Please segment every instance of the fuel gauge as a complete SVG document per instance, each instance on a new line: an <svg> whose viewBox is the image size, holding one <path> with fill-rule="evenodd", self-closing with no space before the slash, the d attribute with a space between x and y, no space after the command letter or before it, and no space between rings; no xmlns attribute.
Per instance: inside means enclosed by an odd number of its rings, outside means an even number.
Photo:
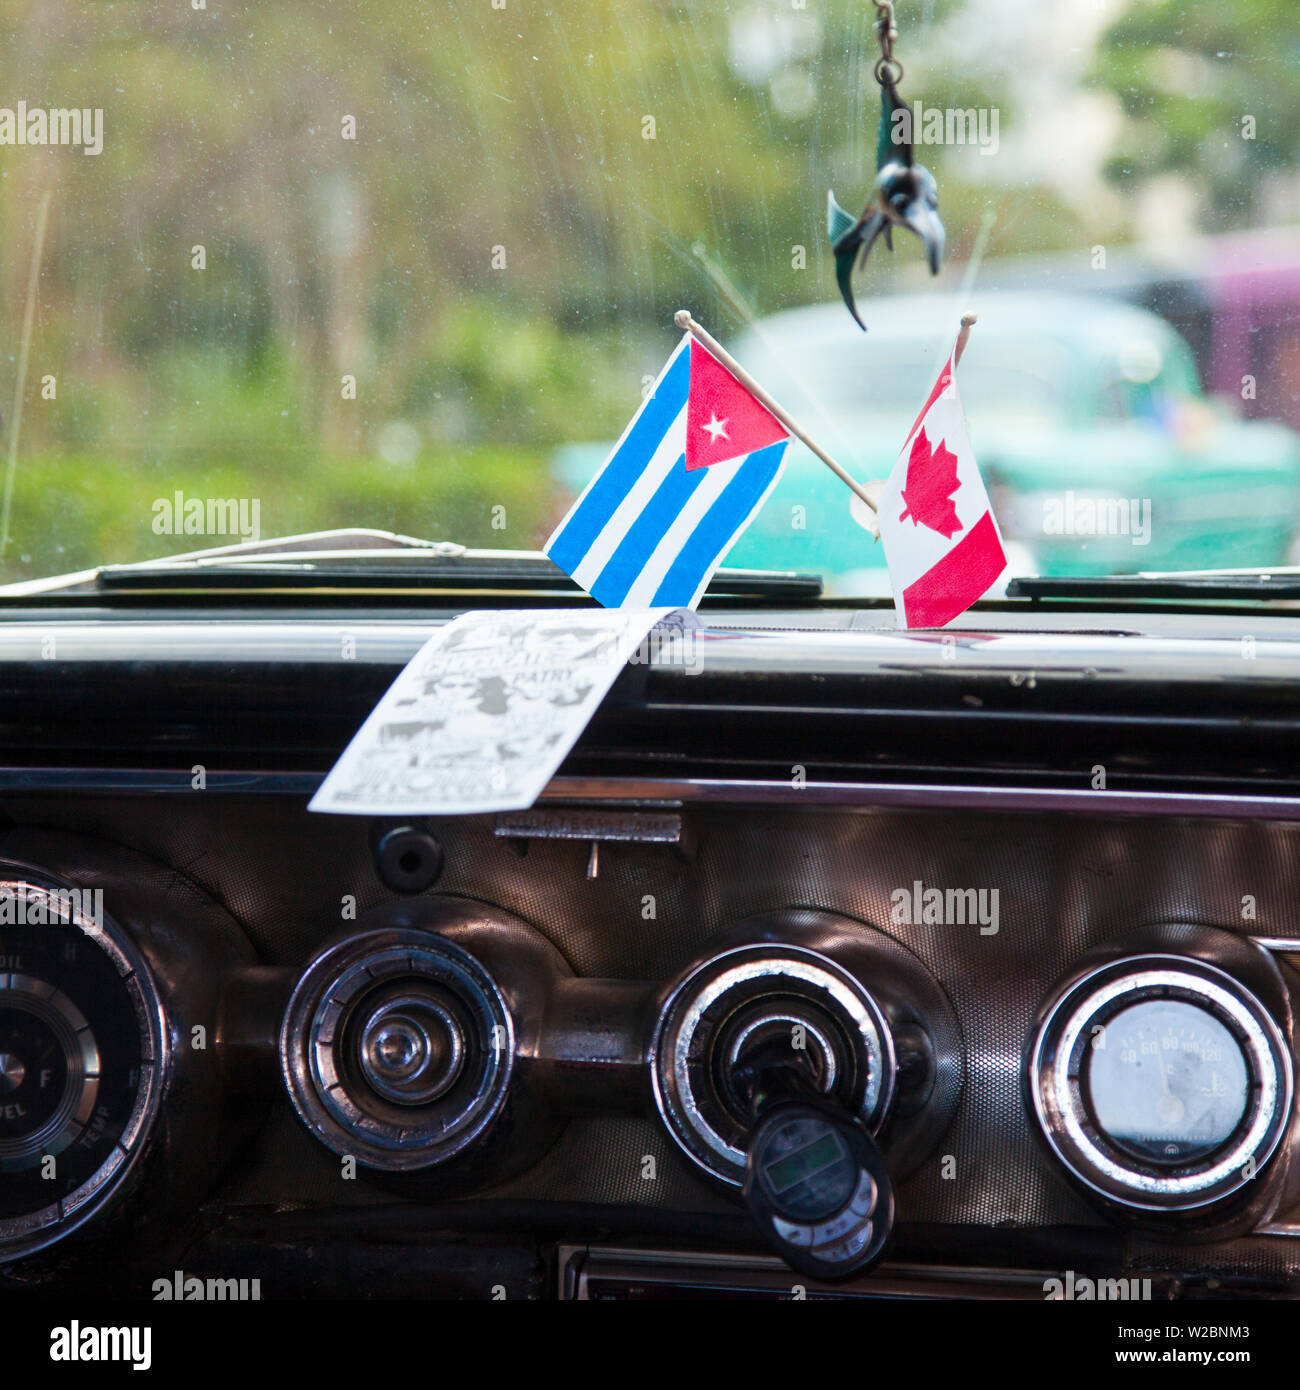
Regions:
<svg viewBox="0 0 1300 1390"><path fill-rule="evenodd" d="M38 882L0 881L0 1258L10 1258L42 1248L82 1223L120 1187L157 1112L166 1058L166 1044L159 1002L146 965L130 941L108 918L86 916L70 893Z"/></svg>

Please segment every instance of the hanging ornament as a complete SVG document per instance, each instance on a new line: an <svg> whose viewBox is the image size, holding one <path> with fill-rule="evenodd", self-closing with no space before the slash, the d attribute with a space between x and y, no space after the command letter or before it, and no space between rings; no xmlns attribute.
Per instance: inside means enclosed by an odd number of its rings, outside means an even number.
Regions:
<svg viewBox="0 0 1300 1390"><path fill-rule="evenodd" d="M882 51L873 71L881 90L881 111L877 145L877 173L872 199L857 220L836 203L833 192L828 192L827 225L836 265L836 280L849 312L865 332L866 327L856 310L851 279L854 269L862 267L877 237L883 233L887 247L892 251L892 228L900 225L920 236L932 274L938 272L945 246L945 232L938 214L937 184L929 170L914 161L910 127L912 115L897 92L904 70L892 53L896 35L892 0L875 0L877 15L875 27ZM898 125L897 139L894 118L897 112L905 113Z"/></svg>

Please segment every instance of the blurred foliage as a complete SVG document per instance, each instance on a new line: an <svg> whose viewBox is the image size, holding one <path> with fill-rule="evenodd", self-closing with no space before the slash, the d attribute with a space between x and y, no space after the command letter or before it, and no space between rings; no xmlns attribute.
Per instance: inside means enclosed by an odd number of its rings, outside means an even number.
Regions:
<svg viewBox="0 0 1300 1390"><path fill-rule="evenodd" d="M302 526L368 524L510 545L538 545L558 508L539 460L559 441L617 434L675 338L670 315L684 304L725 333L743 316L836 297L823 226L827 186L859 208L872 187L878 97L873 6L860 0L817 0L802 10L784 0L552 0L315 3L155 5L138 0L0 0L0 88L7 103L104 109L104 153L0 146L1 443L7 441L37 206L47 190L53 198L21 424L13 538L0 566L9 578L93 558L122 561L175 549L149 530L149 488L261 497L268 535ZM984 212L1000 210L993 251L1063 245L1077 221L1045 192L986 188L975 150L925 150L940 179L952 256L967 255ZM951 105L1001 104L966 72L926 63L927 45L959 0L899 6L906 97ZM871 268L863 290L926 278L908 238ZM481 535L480 518L499 501L513 519L507 534ZM747 306L739 311L708 265L718 266ZM58 377L57 400L41 398L43 375ZM343 399L343 376L356 377L356 400ZM46 532L63 548L50 560Z"/></svg>
<svg viewBox="0 0 1300 1390"><path fill-rule="evenodd" d="M183 470L77 453L30 457L16 479L9 578L18 579L237 543L243 535L158 534L153 530L159 500L172 503L178 490L184 499L241 499L248 503L244 516L256 517L261 538L354 524L491 548L526 548L549 525L562 501L545 476L543 451L487 446L418 454L403 469L376 468L367 460L276 455L270 468L264 455L251 454L247 462L188 460Z"/></svg>
<svg viewBox="0 0 1300 1390"><path fill-rule="evenodd" d="M1102 37L1091 80L1117 94L1127 119L1123 135L1107 171L1121 187L1171 170L1192 177L1205 194L1206 223L1214 231L1250 225L1257 214L1256 195L1272 172L1295 169L1300 160L1300 10L1292 0L1147 0L1126 10Z"/></svg>

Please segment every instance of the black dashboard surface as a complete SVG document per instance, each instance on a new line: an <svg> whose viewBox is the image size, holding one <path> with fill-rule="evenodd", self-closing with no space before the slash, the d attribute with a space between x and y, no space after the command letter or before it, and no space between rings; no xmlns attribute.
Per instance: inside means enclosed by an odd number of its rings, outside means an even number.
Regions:
<svg viewBox="0 0 1300 1390"><path fill-rule="evenodd" d="M959 1038L959 1095L934 1142L899 1174L899 1228L880 1281L906 1267L934 1287L989 1282L1007 1296L1066 1267L1154 1278L1170 1290L1290 1291L1300 1274L1289 1137L1266 1206L1233 1223L1151 1229L1104 1210L1065 1173L1036 1131L1025 1081L1029 1043L1045 999L1077 963L1157 929L1171 951L1229 938L1268 963L1280 999L1289 998L1288 944L1300 942L1295 689L1300 630L1290 618L1165 616L1125 631L998 628L907 635L881 628L875 613L789 611L708 617L699 673L655 665L626 671L526 826L495 816L418 822L441 852L436 875L415 892L398 891L377 872L376 846L390 822L308 813L307 796L396 673L444 615L270 614L117 614L109 623L65 612L0 623L0 855L19 876L25 867L104 892L106 910L141 949L159 982L178 1060L205 1026L209 1055L176 1062L155 1147L101 1219L3 1270L8 1290L45 1293L96 1284L111 1261L122 1291L148 1297L159 1269L262 1279L271 1296L370 1293L547 1296L582 1283L574 1271L597 1247L771 1270L735 1193L700 1171L657 1114L648 1058L672 982L745 926L777 914L794 934L826 921L904 946L951 1004ZM350 1171L295 1113L285 1089L280 1022L297 981L331 941L432 914L511 923L555 953L559 983L520 1032L516 1081L532 1098L511 1123L510 1153L433 1178ZM995 917L961 922L910 920L898 905L933 884L996 892ZM665 815L673 834L635 833Z"/></svg>

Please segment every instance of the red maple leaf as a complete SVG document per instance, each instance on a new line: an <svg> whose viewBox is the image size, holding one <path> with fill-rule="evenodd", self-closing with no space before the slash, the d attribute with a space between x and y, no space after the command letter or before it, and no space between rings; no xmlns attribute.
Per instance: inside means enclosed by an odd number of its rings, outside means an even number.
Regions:
<svg viewBox="0 0 1300 1390"><path fill-rule="evenodd" d="M923 427L916 436L909 456L906 486L900 491L905 504L900 521L911 517L914 524L924 525L949 539L962 528L952 497L961 485L957 473L957 456L946 448L943 441L932 451Z"/></svg>

